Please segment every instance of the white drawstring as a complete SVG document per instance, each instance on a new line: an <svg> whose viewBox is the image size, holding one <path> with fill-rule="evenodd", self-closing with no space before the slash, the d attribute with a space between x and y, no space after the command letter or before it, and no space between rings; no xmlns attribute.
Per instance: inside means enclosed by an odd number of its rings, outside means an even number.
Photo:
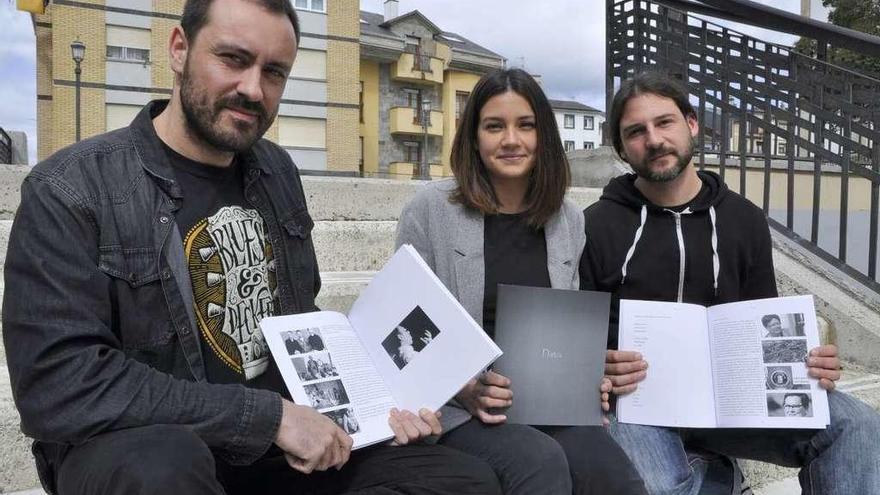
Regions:
<svg viewBox="0 0 880 495"><path fill-rule="evenodd" d="M710 206L709 211L712 227L711 242L713 254L713 266L714 286L713 284L715 298L718 294L720 264L720 259L718 253L718 243L716 221L716 214L714 206Z"/></svg>
<svg viewBox="0 0 880 495"><path fill-rule="evenodd" d="M623 285L626 279L627 271L627 267L629 262L633 256L636 246L642 234L643 228L645 224L647 216L647 209L645 205L641 206L640 225L636 231L633 241L626 255L622 268L622 276L621 285Z"/></svg>

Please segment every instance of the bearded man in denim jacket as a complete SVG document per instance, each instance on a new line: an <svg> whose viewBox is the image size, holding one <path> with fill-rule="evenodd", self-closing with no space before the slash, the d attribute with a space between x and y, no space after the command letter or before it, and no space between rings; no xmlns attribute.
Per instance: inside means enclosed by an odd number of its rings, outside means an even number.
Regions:
<svg viewBox="0 0 880 495"><path fill-rule="evenodd" d="M320 280L310 233L312 226L298 173L286 151L260 138L274 119L300 42L298 18L288 0L189 0L170 38L169 61L176 78L171 100L147 104L130 126L65 148L37 166L22 185L22 198L10 238L6 264L3 333L14 396L25 434L35 439L34 450L42 483L49 493L184 493L188 494L316 492L380 489L385 493L498 493L497 482L487 464L434 445L376 446L351 455L352 440L330 417L291 402L257 323L263 316L313 311ZM398 445L440 432L436 414L423 409L419 414L393 411L389 420Z"/></svg>

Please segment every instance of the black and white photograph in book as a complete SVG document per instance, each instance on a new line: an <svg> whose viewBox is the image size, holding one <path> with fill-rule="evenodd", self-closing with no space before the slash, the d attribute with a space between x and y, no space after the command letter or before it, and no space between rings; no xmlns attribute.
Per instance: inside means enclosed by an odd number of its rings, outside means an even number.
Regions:
<svg viewBox="0 0 880 495"><path fill-rule="evenodd" d="M764 363L785 363L804 362L807 355L807 343L806 339L788 339L786 340L766 340L762 341Z"/></svg>
<svg viewBox="0 0 880 495"><path fill-rule="evenodd" d="M813 417L811 395L807 393L795 392L788 392L786 393L767 393L767 399L768 415L772 417Z"/></svg>
<svg viewBox="0 0 880 495"><path fill-rule="evenodd" d="M359 425L356 419L352 408L346 408L324 412L323 414L332 420L346 433L350 435L360 431Z"/></svg>
<svg viewBox="0 0 880 495"><path fill-rule="evenodd" d="M793 313L791 314L767 314L762 316L760 322L762 326L762 338L802 337L805 335L804 330L805 322L803 313Z"/></svg>
<svg viewBox="0 0 880 495"><path fill-rule="evenodd" d="M314 351L323 351L325 347L321 333L319 328L309 328L283 332L281 333L287 351L289 355L303 354Z"/></svg>
<svg viewBox="0 0 880 495"><path fill-rule="evenodd" d="M383 347L400 370L415 359L417 355L437 337L439 330L421 308L416 306L387 336L382 342Z"/></svg>
<svg viewBox="0 0 880 495"><path fill-rule="evenodd" d="M810 389L809 383L805 377L799 378L795 377L791 366L768 366L766 369L766 386L768 390L787 390Z"/></svg>
<svg viewBox="0 0 880 495"><path fill-rule="evenodd" d="M337 406L349 403L349 399L345 388L340 380L332 380L334 381L321 382L303 386L310 400L312 408L323 409Z"/></svg>
<svg viewBox="0 0 880 495"><path fill-rule="evenodd" d="M336 366L333 364L331 355L327 352L319 352L301 356L296 356L292 358L292 362L299 378L303 381L309 381L339 376Z"/></svg>

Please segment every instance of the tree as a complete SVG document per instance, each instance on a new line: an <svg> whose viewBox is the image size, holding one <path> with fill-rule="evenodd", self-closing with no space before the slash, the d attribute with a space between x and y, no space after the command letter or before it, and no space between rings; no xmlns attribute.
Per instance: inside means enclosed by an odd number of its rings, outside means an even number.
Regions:
<svg viewBox="0 0 880 495"><path fill-rule="evenodd" d="M874 35L880 36L880 0L823 0L823 6L830 8L828 21L835 25ZM832 46L828 51L828 61L835 64L875 77L880 77L880 58L865 55L840 47ZM816 41L805 38L801 38L795 45L795 50L812 56L816 56Z"/></svg>

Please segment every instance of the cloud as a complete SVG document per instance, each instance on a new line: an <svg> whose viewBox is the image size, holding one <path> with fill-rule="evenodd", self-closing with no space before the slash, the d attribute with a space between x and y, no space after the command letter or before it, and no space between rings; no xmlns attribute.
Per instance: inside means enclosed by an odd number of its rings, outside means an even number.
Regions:
<svg viewBox="0 0 880 495"><path fill-rule="evenodd" d="M0 99L3 103L0 107L0 126L6 130L23 131L27 133L30 163L36 163L36 70L35 37L30 15L15 10L14 2L0 2L0 41L0 45L3 49L0 53Z"/></svg>

